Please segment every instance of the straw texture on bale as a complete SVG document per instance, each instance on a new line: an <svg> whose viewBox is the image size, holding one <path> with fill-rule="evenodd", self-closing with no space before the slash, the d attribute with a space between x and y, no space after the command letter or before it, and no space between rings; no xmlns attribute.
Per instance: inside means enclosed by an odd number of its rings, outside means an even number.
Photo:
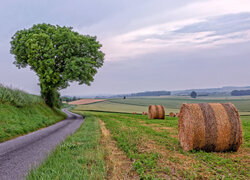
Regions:
<svg viewBox="0 0 250 180"><path fill-rule="evenodd" d="M148 111L148 118L151 119L165 119L165 111L163 106L161 105L150 105Z"/></svg>
<svg viewBox="0 0 250 180"><path fill-rule="evenodd" d="M175 113L171 112L169 114L170 117L175 117L176 116Z"/></svg>
<svg viewBox="0 0 250 180"><path fill-rule="evenodd" d="M224 104L216 103L202 103L200 104L183 104L180 111L180 116L178 124L179 140L183 149L186 151L193 150L203 150L208 152L213 151L217 152L232 151L237 151L242 143L242 128L239 114L237 110L233 104L229 103Z"/></svg>

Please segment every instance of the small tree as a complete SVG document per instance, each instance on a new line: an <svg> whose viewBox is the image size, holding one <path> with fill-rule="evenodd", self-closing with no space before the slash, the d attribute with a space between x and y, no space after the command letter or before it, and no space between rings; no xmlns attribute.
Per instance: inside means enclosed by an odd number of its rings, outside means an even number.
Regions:
<svg viewBox="0 0 250 180"><path fill-rule="evenodd" d="M192 91L190 95L192 98L196 98L197 97L197 93L194 91Z"/></svg>
<svg viewBox="0 0 250 180"><path fill-rule="evenodd" d="M39 78L41 90L41 95L49 106L53 107L59 105L59 100L60 96L58 91L69 86L69 82L77 81L80 84L84 84L89 85L94 80L93 76L97 73L97 69L103 65L104 57L104 53L100 51L101 45L96 39L97 38L87 35L82 35L73 31L71 27L63 27L46 24L37 24L31 28L17 31L12 38L11 43L11 48L10 52L15 55L15 60L14 64L19 68L23 68L30 66L31 70L35 71Z"/></svg>

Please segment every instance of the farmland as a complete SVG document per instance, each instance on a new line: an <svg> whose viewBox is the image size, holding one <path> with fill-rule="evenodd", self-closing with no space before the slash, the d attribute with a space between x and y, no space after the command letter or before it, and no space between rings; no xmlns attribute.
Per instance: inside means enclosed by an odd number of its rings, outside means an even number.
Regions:
<svg viewBox="0 0 250 180"><path fill-rule="evenodd" d="M124 171L119 175L120 179L153 179L159 178L166 179L184 179L182 178L193 179L205 178L220 179L226 178L235 179L248 179L250 168L249 164L250 134L250 117L246 116L242 117L242 121L244 136L244 141L242 146L238 152L216 153L214 152L210 153L199 151L184 152L182 149L178 140L177 131L178 119L174 117L168 117L164 120L148 120L147 116L123 113L116 113L81 111L79 107L76 113L83 114L86 118L86 125L84 122L81 128L61 145L57 149L48 160L37 170L32 171L29 178L52 179L68 179L81 177L90 178L100 177L108 179L116 178L117 169ZM93 142L90 146L83 135L88 135L85 133L89 133ZM89 124L100 122L99 125L92 126L91 131L86 129ZM110 135L111 141L105 141L106 134ZM103 124L108 132L101 130ZM113 146L116 146L121 152L117 152ZM98 134L92 136L93 132ZM91 173L93 169L95 174ZM62 172L61 166L64 167ZM101 131L102 135L98 135Z"/></svg>
<svg viewBox="0 0 250 180"><path fill-rule="evenodd" d="M165 105L166 109L172 111L178 111L178 107L184 99L187 103L208 102L233 102L237 106L241 113L248 114L247 108L250 102L248 98L244 97L243 99L237 98L196 99L169 97L163 97L166 99L152 97L148 98L113 99L86 105L78 105L72 111L78 113L86 117L85 122L79 130L71 136L61 145L57 149L46 162L36 170L31 171L29 178L52 179L68 179L82 177L88 179L94 178L117 179L218 179L249 179L250 163L250 116L245 115L241 117L243 132L243 143L238 152L230 152L222 153L198 151L194 151L186 152L182 150L178 138L178 118L167 116L165 120L149 120L147 116L139 114L131 114L131 112L141 112L147 110L147 104L161 104ZM89 140L91 144L90 146L83 135L90 134ZM91 124L91 131L85 128ZM61 166L64 167L62 172Z"/></svg>
<svg viewBox="0 0 250 180"><path fill-rule="evenodd" d="M70 102L69 104L74 105L88 104L92 103L101 102L105 100L103 99L80 99L82 100L78 100Z"/></svg>
<svg viewBox="0 0 250 180"><path fill-rule="evenodd" d="M153 97L141 98L113 99L109 99L98 103L82 105L81 105L77 107L83 110L108 111L113 112L126 112L130 113L134 112L141 113L144 111L147 111L149 105L152 104L158 104L163 105L166 109L166 114L169 114L171 112L179 112L180 106L181 108L182 103L199 103L203 102L205 103L218 102L225 103L230 102L234 104L240 112L241 115L250 115L250 98L249 96L243 97L209 97L211 98L205 97L201 98L193 99L189 97L170 97L172 96L166 97L167 96L163 97Z"/></svg>
<svg viewBox="0 0 250 180"><path fill-rule="evenodd" d="M137 115L133 115L114 113L95 113L91 114L103 121L108 129L110 130L112 138L116 140L118 147L120 148L126 153L127 157L133 161L132 170L136 171L140 178L181 178L185 177L190 179L203 177L220 178L225 177L244 179L247 177L247 172L249 172L249 133L249 119L243 117L243 125L245 141L241 149L238 153L206 153L201 151L199 152L183 152L180 146L177 136L177 126L178 122L177 118L172 118L168 117L167 120L148 120L147 116Z"/></svg>

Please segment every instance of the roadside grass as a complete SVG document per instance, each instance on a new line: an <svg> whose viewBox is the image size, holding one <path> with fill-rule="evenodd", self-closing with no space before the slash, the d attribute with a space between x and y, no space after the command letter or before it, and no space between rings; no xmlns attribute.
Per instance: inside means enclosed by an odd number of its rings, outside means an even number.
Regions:
<svg viewBox="0 0 250 180"><path fill-rule="evenodd" d="M250 131L249 127L250 117L246 116L242 117L242 121L244 136L244 142L239 152L217 153L214 152L210 153L199 151L184 152L181 147L177 135L178 119L176 118L166 117L166 120L148 120L146 116L129 114L98 112L86 112L89 114L97 118L102 120L110 131L112 138L117 141L118 147L123 150L126 154L133 162L133 167L139 175L141 179L150 179L161 178L166 179L170 178L179 179L185 178L190 179L201 179L205 178L214 179L249 179L250 165L249 158L250 151L249 147L250 141L249 139ZM84 113L78 109L77 113Z"/></svg>
<svg viewBox="0 0 250 180"><path fill-rule="evenodd" d="M18 107L8 104L4 104L0 103L0 142L2 142L28 133L48 126L66 118L66 114L65 114L58 109L52 109L43 103L35 103L31 105L22 107Z"/></svg>
<svg viewBox="0 0 250 180"><path fill-rule="evenodd" d="M101 138L100 126L98 120L95 116L89 116L85 113L85 121L78 130L74 134L70 136L60 145L56 149L42 165L37 169L33 169L26 178L29 180L40 179L38 180L56 179L70 180L75 179L105 179L106 175L106 170L104 158L105 158L105 152L103 146L100 142Z"/></svg>
<svg viewBox="0 0 250 180"><path fill-rule="evenodd" d="M63 109L64 108L68 108L72 106L72 107L74 106L67 103L62 103L61 108Z"/></svg>
<svg viewBox="0 0 250 180"><path fill-rule="evenodd" d="M41 97L34 95L29 94L23 91L17 89L13 89L0 85L0 142L2 142L28 133L50 125L55 123L66 118L66 114L62 112L58 109L52 109L45 104Z"/></svg>
<svg viewBox="0 0 250 180"><path fill-rule="evenodd" d="M42 103L43 101L41 97L36 95L32 95L27 93L23 91L18 89L14 89L7 87L4 86L0 84L0 103L9 104L18 107L30 106L31 104L38 103Z"/></svg>

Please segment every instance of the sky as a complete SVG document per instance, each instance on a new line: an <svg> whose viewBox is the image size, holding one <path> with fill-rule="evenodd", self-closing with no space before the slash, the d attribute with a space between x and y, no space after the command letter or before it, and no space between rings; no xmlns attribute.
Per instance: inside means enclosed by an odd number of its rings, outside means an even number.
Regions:
<svg viewBox="0 0 250 180"><path fill-rule="evenodd" d="M227 86L250 86L250 0L192 0L186 1L178 0L82 0L10 0L1 2L0 11L0 20L2 24L0 30L0 83L9 86L21 89L34 94L39 94L38 78L35 73L28 68L19 70L14 64L14 56L10 54L10 40L16 31L26 28L30 28L33 24L46 23L63 26L72 26L73 30L85 35L97 36L98 41L103 45L102 50L105 54L105 61L103 67L99 69L94 81L90 86L73 83L66 89L59 91L63 95L96 95L115 94L159 90L175 90L201 88L207 88Z"/></svg>

